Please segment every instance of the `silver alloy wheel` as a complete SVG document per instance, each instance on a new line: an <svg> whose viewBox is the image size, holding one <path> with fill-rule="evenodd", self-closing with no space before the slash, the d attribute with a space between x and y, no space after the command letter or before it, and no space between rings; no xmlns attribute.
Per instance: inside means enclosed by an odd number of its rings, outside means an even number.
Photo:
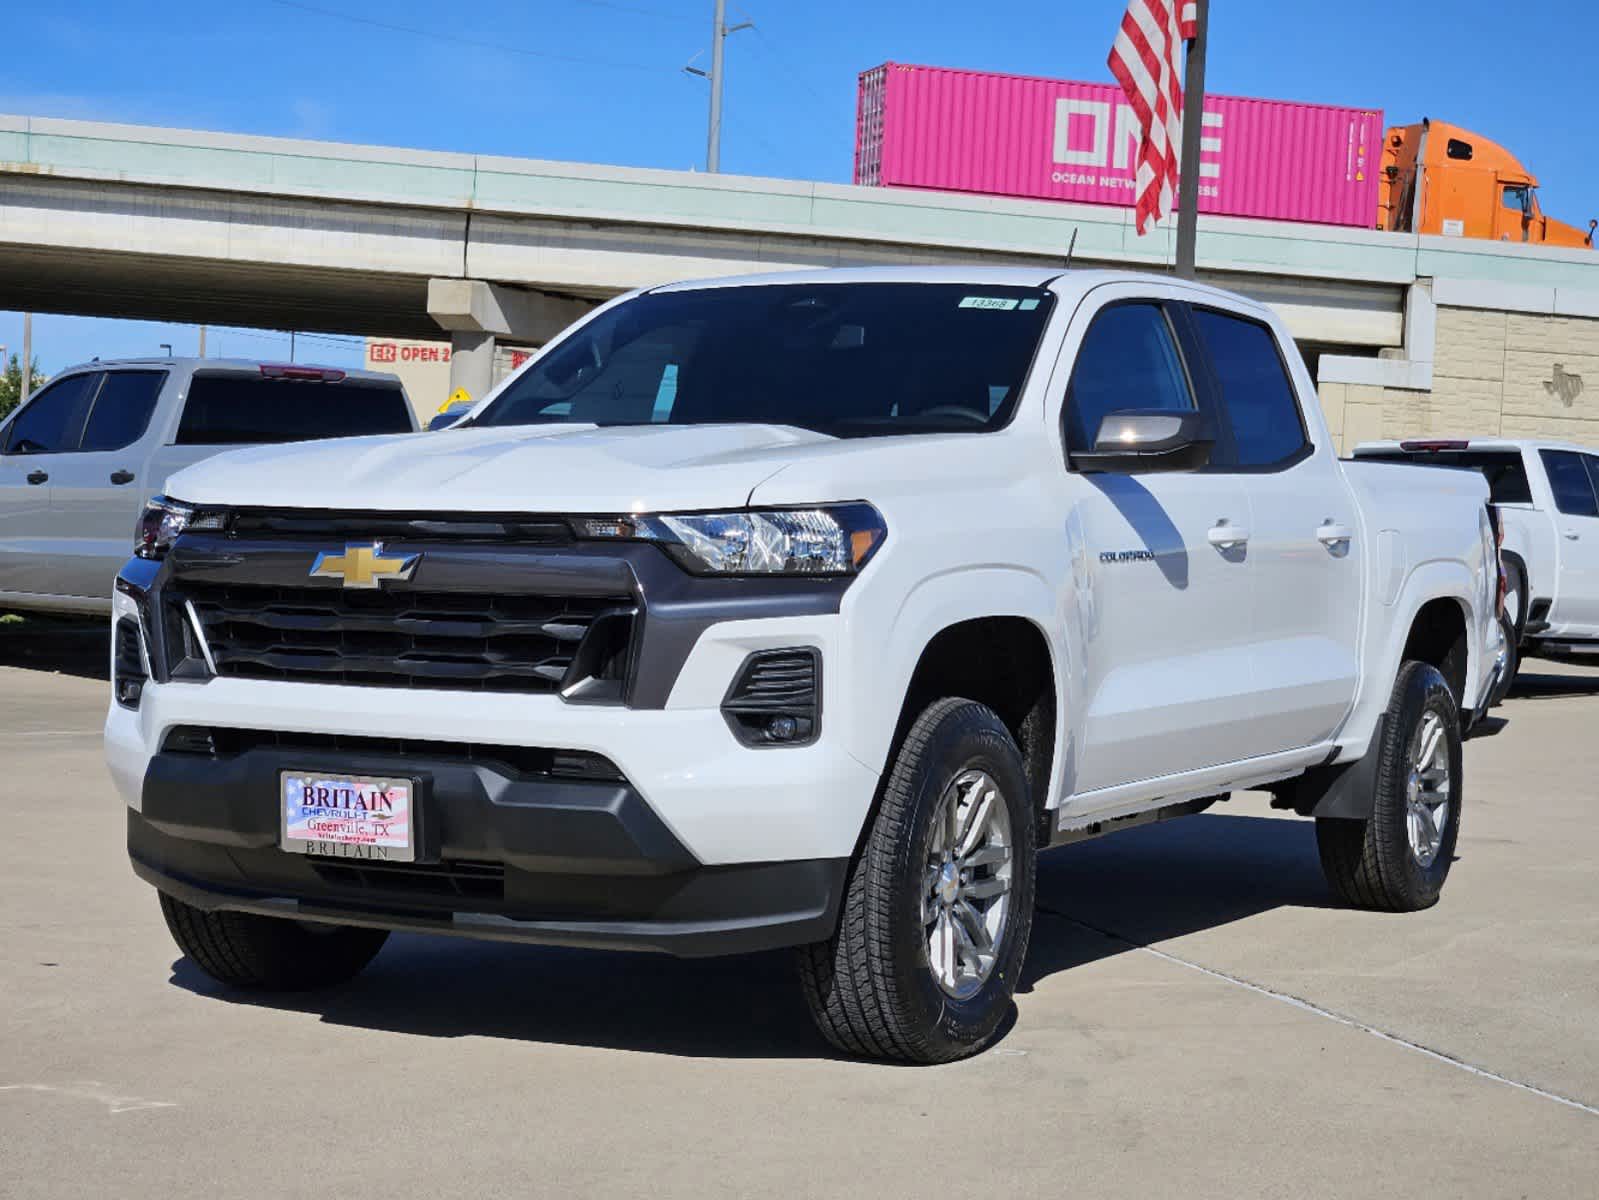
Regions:
<svg viewBox="0 0 1599 1200"><path fill-rule="evenodd" d="M1012 870L1012 835L1008 806L993 777L980 769L962 771L946 788L935 811L922 895L922 914L930 969L943 992L958 1000L975 996L989 978L1003 946L1009 908Z"/></svg>
<svg viewBox="0 0 1599 1200"><path fill-rule="evenodd" d="M1425 712L1414 744L1416 748L1406 787L1407 818L1406 827L1410 850L1417 863L1424 868L1431 866L1441 848L1450 813L1450 786L1449 745L1443 720L1437 713Z"/></svg>

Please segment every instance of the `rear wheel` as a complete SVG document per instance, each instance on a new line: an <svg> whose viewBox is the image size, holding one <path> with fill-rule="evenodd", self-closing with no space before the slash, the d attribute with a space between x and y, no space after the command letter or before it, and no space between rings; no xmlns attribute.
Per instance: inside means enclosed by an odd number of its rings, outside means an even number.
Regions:
<svg viewBox="0 0 1599 1200"><path fill-rule="evenodd" d="M1515 626L1507 615L1500 618L1501 631L1504 637L1505 647L1505 666L1500 679L1489 698L1487 708L1497 707L1505 698L1514 682L1520 664L1520 654L1516 639Z"/></svg>
<svg viewBox="0 0 1599 1200"><path fill-rule="evenodd" d="M1445 677L1429 664L1411 661L1401 667L1378 750L1380 754L1372 815L1367 819L1318 818L1317 837L1324 873L1336 893L1353 906L1383 911L1415 911L1435 905L1452 863L1460 823L1462 756L1458 709Z"/></svg>
<svg viewBox="0 0 1599 1200"><path fill-rule="evenodd" d="M388 936L387 931L345 926L303 924L289 920L228 911L204 911L163 893L159 900L168 928L179 948L197 967L219 982L232 987L273 991L308 990L343 982L357 975L381 948Z"/></svg>
<svg viewBox="0 0 1599 1200"><path fill-rule="evenodd" d="M848 1053L922 1063L947 1061L974 1053L994 1038L1007 1014L1030 935L1034 900L1035 820L1022 758L1007 728L991 710L970 700L940 699L920 713L898 752L861 853L851 868L838 930L829 941L802 948L799 963L803 987L816 1024L831 1043Z"/></svg>

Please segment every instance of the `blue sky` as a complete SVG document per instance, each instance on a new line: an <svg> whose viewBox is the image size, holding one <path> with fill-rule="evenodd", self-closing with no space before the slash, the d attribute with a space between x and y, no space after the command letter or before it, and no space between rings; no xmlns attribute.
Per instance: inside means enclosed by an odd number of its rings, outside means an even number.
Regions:
<svg viewBox="0 0 1599 1200"><path fill-rule="evenodd" d="M680 69L697 54L707 59L712 0L487 0L447 5L421 0L48 0L6 5L0 111L452 150L673 168L703 165L706 86ZM1262 0L1213 0L1209 84L1215 92L1382 108L1391 124L1431 117L1453 121L1508 146L1542 179L1545 212L1579 224L1599 214L1598 110L1591 97L1599 50L1591 4L1554 0L1524 10L1473 0L1443 6L1355 0L1329 5ZM856 74L885 60L1108 81L1105 57L1126 0L729 0L729 19L757 22L729 40L724 171L847 182L851 170ZM35 321L34 350L47 372L86 357L195 348L194 328L40 315ZM250 357L286 357L288 339L259 331L212 331L208 350ZM311 342L299 356L343 364L358 358L358 342ZM20 346L21 317L0 310L0 345Z"/></svg>

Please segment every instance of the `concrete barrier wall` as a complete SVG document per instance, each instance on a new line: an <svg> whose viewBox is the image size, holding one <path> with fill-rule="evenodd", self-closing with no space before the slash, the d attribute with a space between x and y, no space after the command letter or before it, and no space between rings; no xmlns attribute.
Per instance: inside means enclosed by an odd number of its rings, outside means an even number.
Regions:
<svg viewBox="0 0 1599 1200"><path fill-rule="evenodd" d="M1358 384L1321 383L1320 397L1329 423L1344 453L1360 442L1384 438L1455 435L1534 437L1567 440L1599 448L1599 318L1440 305L1438 309L1432 390L1417 391Z"/></svg>

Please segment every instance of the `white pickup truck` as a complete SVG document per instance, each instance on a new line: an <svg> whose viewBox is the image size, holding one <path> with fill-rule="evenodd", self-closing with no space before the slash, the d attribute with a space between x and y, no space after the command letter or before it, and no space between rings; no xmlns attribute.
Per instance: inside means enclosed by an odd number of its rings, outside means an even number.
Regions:
<svg viewBox="0 0 1599 1200"><path fill-rule="evenodd" d="M1599 452L1566 442L1473 437L1374 442L1355 447L1356 459L1475 470L1487 479L1500 533L1506 580L1504 616L1513 651L1501 688L1507 691L1523 656L1590 658L1599 654Z"/></svg>
<svg viewBox="0 0 1599 1200"><path fill-rule="evenodd" d="M397 377L380 373L230 359L157 358L92 361L62 371L0 424L0 609L108 613L113 581L126 556L128 537L143 508L171 473L233 447L328 437L415 431L417 421Z"/></svg>
<svg viewBox="0 0 1599 1200"><path fill-rule="evenodd" d="M395 930L706 955L797 945L803 988L822 1033L847 1052L917 1061L949 1060L982 1048L1002 1026L1029 942L1037 850L1204 808L1235 789L1271 788L1279 806L1314 818L1327 877L1349 903L1395 911L1434 904L1454 856L1461 804L1461 732L1495 684L1497 563L1480 476L1339 462L1293 342L1271 311L1232 294L1169 279L1037 269L880 269L795 274L656 288L612 302L573 327L447 432L239 451L183 471L148 512L115 594L114 694L104 734L136 872L155 885L176 943L208 974L242 988L312 987L352 976Z"/></svg>

